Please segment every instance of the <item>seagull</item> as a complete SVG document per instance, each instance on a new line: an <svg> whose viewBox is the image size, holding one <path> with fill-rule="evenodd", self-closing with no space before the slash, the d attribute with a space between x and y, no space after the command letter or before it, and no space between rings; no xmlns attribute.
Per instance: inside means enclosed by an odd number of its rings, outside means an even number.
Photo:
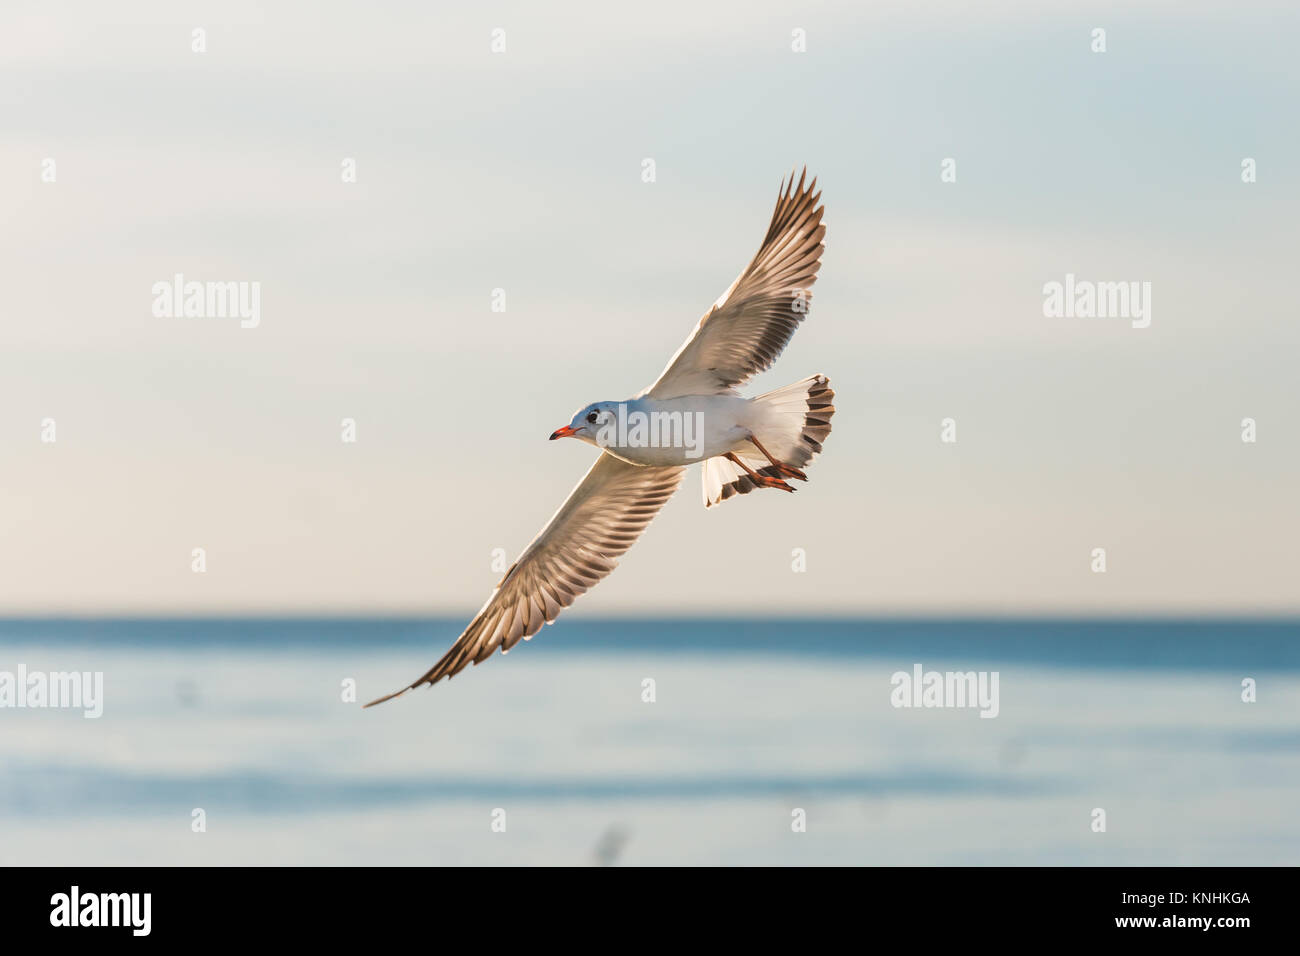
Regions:
<svg viewBox="0 0 1300 956"><path fill-rule="evenodd" d="M793 173L782 181L768 230L755 257L705 315L653 384L631 399L587 404L549 438L575 438L601 449L598 458L543 529L525 549L451 648L425 673L409 685L364 706L371 707L425 684L431 685L530 638L612 570L679 486L688 465L701 461L705 508L761 488L795 491L788 480L807 481L803 468L820 452L831 427L834 394L826 376L819 374L749 399L736 389L773 365L806 315L824 246L825 225L815 178L805 186L806 168L795 185Z"/></svg>

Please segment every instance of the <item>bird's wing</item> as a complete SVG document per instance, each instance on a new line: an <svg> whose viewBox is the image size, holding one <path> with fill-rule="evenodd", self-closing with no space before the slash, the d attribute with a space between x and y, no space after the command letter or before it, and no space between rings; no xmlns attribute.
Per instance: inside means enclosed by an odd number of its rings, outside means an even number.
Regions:
<svg viewBox="0 0 1300 956"><path fill-rule="evenodd" d="M489 657L498 648L505 652L553 620L577 598L609 574L681 483L685 467L637 467L603 452L539 535L527 547L456 642L432 668L412 684L365 706L380 703L425 683L431 685Z"/></svg>
<svg viewBox="0 0 1300 956"><path fill-rule="evenodd" d="M670 398L684 395L722 393L771 367L806 314L812 285L819 270L825 232L815 179L805 188L806 169L795 187L792 174L788 182L783 181L767 235L754 259L697 325L696 329L672 358L656 382L643 393L655 398Z"/></svg>

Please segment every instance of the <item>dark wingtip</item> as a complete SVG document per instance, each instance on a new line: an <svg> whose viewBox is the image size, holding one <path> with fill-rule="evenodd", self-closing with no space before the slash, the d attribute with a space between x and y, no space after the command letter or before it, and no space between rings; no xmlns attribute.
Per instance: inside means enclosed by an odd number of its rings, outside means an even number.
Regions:
<svg viewBox="0 0 1300 956"><path fill-rule="evenodd" d="M416 686L414 684L376 699L364 705L362 709L366 709L385 702L402 695Z"/></svg>
<svg viewBox="0 0 1300 956"><path fill-rule="evenodd" d="M810 183L807 179L808 168L805 163L798 171L799 177L797 187L795 182L796 167L792 167L788 177L783 176L779 190L778 199L788 200L805 193L811 194L816 191L817 177L813 177ZM820 194L812 199L814 203L820 198Z"/></svg>

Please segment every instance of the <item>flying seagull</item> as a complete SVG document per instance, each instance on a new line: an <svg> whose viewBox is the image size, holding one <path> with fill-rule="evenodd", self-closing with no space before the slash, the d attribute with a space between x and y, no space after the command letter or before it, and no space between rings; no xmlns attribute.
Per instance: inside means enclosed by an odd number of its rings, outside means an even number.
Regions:
<svg viewBox="0 0 1300 956"><path fill-rule="evenodd" d="M573 437L600 448L600 456L537 537L525 549L459 638L435 665L410 685L366 705L373 706L421 685L435 683L529 638L608 574L680 485L687 465L702 460L704 506L761 488L795 491L786 479L807 481L804 470L829 434L834 394L825 375L817 375L753 398L742 397L736 388L772 366L804 318L824 247L825 228L815 179L805 187L806 169L795 186L793 175L782 183L769 227L756 257L708 311L653 384L630 400L589 404L549 438Z"/></svg>

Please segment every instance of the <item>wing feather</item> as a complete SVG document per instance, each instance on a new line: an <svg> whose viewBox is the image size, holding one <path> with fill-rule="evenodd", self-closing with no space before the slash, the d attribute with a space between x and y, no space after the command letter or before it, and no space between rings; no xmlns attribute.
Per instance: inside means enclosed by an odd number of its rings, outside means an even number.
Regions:
<svg viewBox="0 0 1300 956"><path fill-rule="evenodd" d="M806 168L795 187L793 176L782 183L767 235L751 263L712 307L656 380L643 394L662 399L691 394L716 394L732 389L771 367L805 317L824 248L825 227L821 222L823 211L815 179L805 187Z"/></svg>
<svg viewBox="0 0 1300 956"><path fill-rule="evenodd" d="M505 653L552 621L579 596L609 574L678 487L684 474L684 467L641 467L603 453L536 538L530 543L456 642L431 669L410 685L366 705L381 703L422 684L433 684L491 656L498 647Z"/></svg>

